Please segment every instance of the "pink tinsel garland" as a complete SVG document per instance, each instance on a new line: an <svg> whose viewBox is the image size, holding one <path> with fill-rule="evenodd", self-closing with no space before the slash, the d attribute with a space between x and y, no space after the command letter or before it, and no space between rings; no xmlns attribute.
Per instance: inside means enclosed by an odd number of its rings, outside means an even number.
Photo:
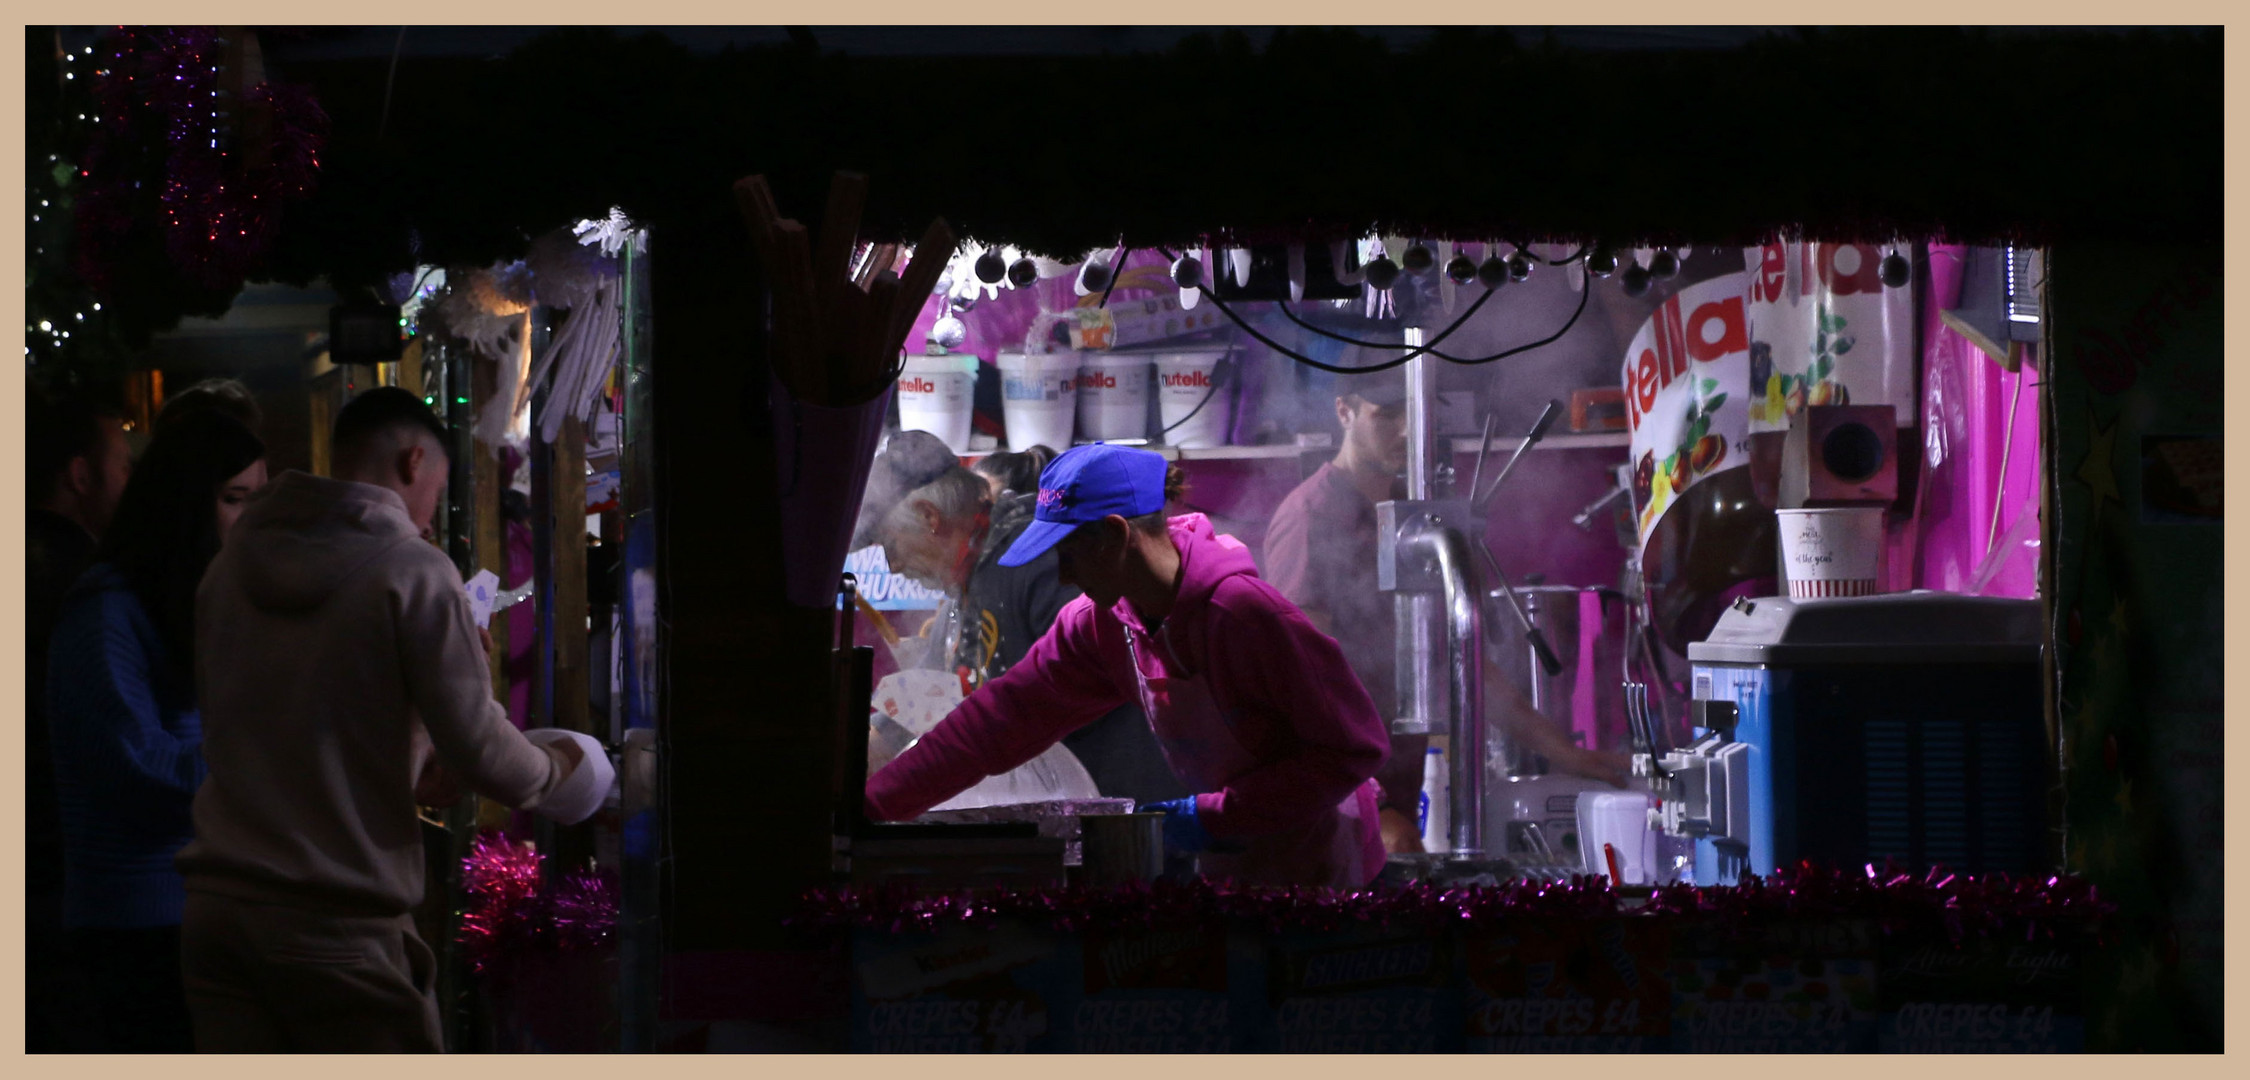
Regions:
<svg viewBox="0 0 2250 1080"><path fill-rule="evenodd" d="M490 832L478 836L463 863L462 886L471 899L456 938L479 974L530 952L588 948L606 943L614 936L617 911L616 887L610 879L590 873L567 873L557 889L545 889L540 869L545 857L526 845L517 845L498 833Z"/></svg>
<svg viewBox="0 0 2250 1080"><path fill-rule="evenodd" d="M1205 881L1107 888L1004 890L973 894L920 895L897 889L850 888L809 892L793 925L815 932L858 929L917 934L1006 920L1067 932L1093 927L1150 927L1203 924L1219 918L1265 931L1333 931L1360 926L1481 927L1520 917L1600 918L1673 918L1713 925L1722 932L1749 933L1776 920L1871 919L1887 933L1937 932L1956 942L1972 936L2022 934L2026 939L2095 932L2111 909L2088 883L2074 877L2016 878L2001 874L1973 877L1936 870L1917 875L1866 867L1859 874L1801 865L1731 887L1675 886L1652 890L1640 906L1629 906L1604 878L1580 877L1570 881L1453 888L1424 885L1347 892L1317 888L1246 887Z"/></svg>

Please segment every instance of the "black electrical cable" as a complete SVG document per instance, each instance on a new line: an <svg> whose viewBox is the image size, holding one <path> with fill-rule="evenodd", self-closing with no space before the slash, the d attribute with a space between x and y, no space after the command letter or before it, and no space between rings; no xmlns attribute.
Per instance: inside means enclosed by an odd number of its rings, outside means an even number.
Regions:
<svg viewBox="0 0 2250 1080"><path fill-rule="evenodd" d="M1436 342L1466 323L1466 315L1428 344L1380 364L1358 367L1335 365L1313 359L1280 344L1249 325L1226 304L1218 299L1214 290L1208 288L1202 291L1220 311L1246 333L1276 352L1297 362L1336 374L1359 374L1380 372L1398 367L1426 352L1431 352ZM1175 257L1167 250L1159 247L1158 251L1169 259ZM1385 347L1406 347L1396 345Z"/></svg>
<svg viewBox="0 0 2250 1080"><path fill-rule="evenodd" d="M1583 314L1593 287L1590 277L1581 291L1580 303L1569 320L1553 335L1481 358L1460 358L1434 349L1435 341L1382 363L1360 367L1344 367L1315 360L1279 344L1249 325L1213 294L1208 294L1214 305L1241 329L1276 352L1300 363L1337 374L1359 374L1380 372L1398 367L1425 353L1456 364L1475 365L1494 362L1553 343L1569 332Z"/></svg>
<svg viewBox="0 0 2250 1080"><path fill-rule="evenodd" d="M1279 301L1278 308L1288 320L1313 333L1342 343L1368 348L1399 349L1412 349L1410 356L1433 352L1436 345L1464 325L1474 314L1497 290L1486 289L1455 322L1421 346L1410 346L1403 343L1364 341L1348 337L1307 322L1292 312L1287 301Z"/></svg>
<svg viewBox="0 0 2250 1080"><path fill-rule="evenodd" d="M1222 359L1221 364L1226 366L1223 372L1215 371L1215 375L1221 375L1212 379L1212 384L1196 407L1173 423L1162 427L1157 435L1159 439L1191 420L1207 406L1224 383L1232 380L1231 352L1228 358Z"/></svg>
<svg viewBox="0 0 2250 1080"><path fill-rule="evenodd" d="M1133 249L1123 248L1116 254L1108 265L1109 276L1096 307L1106 309L1107 302L1120 274L1122 273L1124 264Z"/></svg>
<svg viewBox="0 0 2250 1080"><path fill-rule="evenodd" d="M1574 262L1583 257L1591 250L1591 245L1582 243L1575 252L1559 260L1548 260L1531 251L1529 245L1513 241L1509 241L1518 251L1534 260L1552 266L1562 266Z"/></svg>
<svg viewBox="0 0 2250 1080"><path fill-rule="evenodd" d="M1379 372L1399 367L1410 361L1418 354L1410 353L1378 364L1359 367L1335 365L1313 359L1278 343L1249 325L1214 295L1206 293L1208 298L1218 310L1253 338L1279 354L1299 363L1336 374L1362 374Z"/></svg>
<svg viewBox="0 0 2250 1080"><path fill-rule="evenodd" d="M1456 357L1432 350L1432 354L1450 362L1463 365L1476 365L1494 362L1553 343L1569 332L1575 325L1584 312L1594 287L1590 275L1581 288L1581 299L1571 318L1555 333L1545 338L1509 349L1489 356L1477 358L1464 358Z"/></svg>
<svg viewBox="0 0 2250 1080"><path fill-rule="evenodd" d="M1281 313L1292 322L1313 333L1344 343L1367 348L1412 348L1416 351L1409 355L1419 355L1426 352L1456 363L1476 363L1489 362L1497 357L1474 361L1464 360L1436 351L1434 346L1466 322L1475 312L1497 289L1489 287L1455 323L1423 346L1413 347L1401 343L1371 342L1350 338L1307 322L1295 315L1286 302L1280 304ZM1573 254L1558 262L1550 261L1550 265L1566 265L1584 257L1589 251L1589 245L1581 245ZM1571 323L1564 326L1564 333L1575 323L1575 314ZM1517 245L1519 250L1529 251Z"/></svg>

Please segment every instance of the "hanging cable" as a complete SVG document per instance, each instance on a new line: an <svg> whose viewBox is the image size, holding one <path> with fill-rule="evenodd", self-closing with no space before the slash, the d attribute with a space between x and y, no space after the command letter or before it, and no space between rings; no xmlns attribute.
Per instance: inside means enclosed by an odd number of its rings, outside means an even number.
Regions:
<svg viewBox="0 0 2250 1080"><path fill-rule="evenodd" d="M1463 326L1497 290L1486 289L1456 321L1423 345L1413 346L1395 342L1371 342L1354 339L1307 322L1292 311L1287 300L1276 303L1278 310L1293 323L1315 334L1343 343L1366 348L1399 349L1412 349L1410 356L1433 352L1435 345Z"/></svg>
<svg viewBox="0 0 2250 1080"><path fill-rule="evenodd" d="M1575 252L1559 260L1551 260L1543 258L1531 250L1529 245L1513 241L1509 241L1519 252L1534 260L1552 266L1563 266L1581 259L1589 252L1591 245L1582 243Z"/></svg>
<svg viewBox="0 0 2250 1080"><path fill-rule="evenodd" d="M1245 332L1274 351L1299 363L1336 374L1356 374L1380 372L1401 366L1417 356L1432 352L1436 344L1465 324L1475 305L1458 320L1424 345L1402 355L1378 364L1359 367L1335 365L1313 359L1278 343L1251 326L1215 295L1215 290L1206 288L1202 292L1222 313ZM1169 260L1177 258L1168 249L1157 248ZM1489 289L1485 297L1480 297L1476 304L1481 304L1490 294ZM1406 346L1390 344L1381 347L1398 348Z"/></svg>
<svg viewBox="0 0 2250 1080"><path fill-rule="evenodd" d="M1379 348L1412 348L1409 352L1377 364L1355 367L1336 365L1317 360L1284 346L1252 327L1210 289L1203 291L1218 310L1247 334L1276 352L1296 362L1336 374L1359 374L1380 372L1398 367L1421 355L1431 355L1452 363L1471 366L1495 362L1554 343L1575 327L1585 310L1594 286L1590 274L1582 288L1579 304L1564 325L1549 336L1484 357L1464 358L1441 352L1435 346L1466 323L1481 304L1497 290L1489 289L1455 322L1422 346L1414 347L1390 343L1364 343L1312 326L1295 316L1284 303L1280 306L1284 316L1308 331L1346 343ZM1565 265L1584 256L1589 246L1582 245L1572 256L1550 265ZM1168 249L1157 248L1168 260L1176 258Z"/></svg>
<svg viewBox="0 0 2250 1080"><path fill-rule="evenodd" d="M1109 272L1107 281L1096 307L1106 309L1110 295L1123 271L1124 264L1133 249L1121 247L1108 266Z"/></svg>
<svg viewBox="0 0 2250 1080"><path fill-rule="evenodd" d="M1593 289L1592 281L1588 279L1581 291L1581 299L1569 320L1557 331L1545 338L1509 349L1489 356L1477 358L1462 358L1431 350L1431 354L1453 363L1464 365L1476 365L1494 362L1553 343L1569 332L1575 325L1584 312Z"/></svg>

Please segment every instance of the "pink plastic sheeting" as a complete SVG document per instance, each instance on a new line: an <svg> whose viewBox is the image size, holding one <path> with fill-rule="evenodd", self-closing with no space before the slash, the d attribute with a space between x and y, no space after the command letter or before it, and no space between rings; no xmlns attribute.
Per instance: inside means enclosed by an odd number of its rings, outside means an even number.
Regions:
<svg viewBox="0 0 2250 1080"><path fill-rule="evenodd" d="M1924 363L1920 422L1923 462L1913 521L1892 530L1889 586L1896 589L1925 588L1992 596L2033 597L2038 587L2040 460L2040 380L2029 352L2020 372L2012 374L1941 322L1939 311L1958 303L1963 247L1935 244L1930 248L1928 293L1923 318Z"/></svg>

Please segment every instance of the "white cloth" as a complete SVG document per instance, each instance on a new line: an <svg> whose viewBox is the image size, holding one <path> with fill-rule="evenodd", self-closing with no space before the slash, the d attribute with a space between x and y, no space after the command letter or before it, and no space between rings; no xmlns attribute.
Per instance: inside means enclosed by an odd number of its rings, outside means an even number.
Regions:
<svg viewBox="0 0 2250 1080"><path fill-rule="evenodd" d="M602 745L590 736L558 728L538 728L525 731L525 737L535 745L552 746L567 742L575 743L581 752L580 761L540 803L535 812L554 821L569 825L577 824L589 818L601 808L613 785L615 778L614 770Z"/></svg>

